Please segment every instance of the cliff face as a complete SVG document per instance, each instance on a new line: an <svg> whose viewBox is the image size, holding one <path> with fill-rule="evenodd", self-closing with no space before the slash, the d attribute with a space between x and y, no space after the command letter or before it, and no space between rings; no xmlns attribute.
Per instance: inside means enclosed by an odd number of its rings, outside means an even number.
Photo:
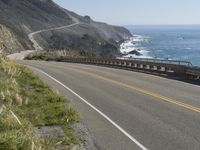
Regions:
<svg viewBox="0 0 200 150"><path fill-rule="evenodd" d="M58 26L66 25L72 23L72 21L70 17L64 12L55 6L53 2L46 0L0 0L0 23L8 28L12 31L23 46L24 49L32 49L32 44L28 39L28 33L42 29L47 28Z"/></svg>
<svg viewBox="0 0 200 150"><path fill-rule="evenodd" d="M36 41L45 49L50 49L54 50L67 48L78 51L90 52L98 55L111 54L116 54L118 51L119 42L126 38L131 36L128 30L122 27L113 26L98 22L94 21L88 16L84 17L70 11L66 10L62 8L56 4L51 0L0 0L0 24L4 26L11 33L17 44L12 44L13 46L11 52L17 51L18 49L24 50L33 49L32 42L28 38L28 34L39 30L57 27L64 26L77 22L79 22L79 24L70 28L63 29L52 31L44 32L35 36ZM9 44L6 42L5 46Z"/></svg>
<svg viewBox="0 0 200 150"><path fill-rule="evenodd" d="M7 50L6 53L13 53L17 51L21 51L19 50L23 49L23 47L19 41L17 39L13 32L12 33L9 29L2 25L0 25L0 43L3 47L2 48Z"/></svg>

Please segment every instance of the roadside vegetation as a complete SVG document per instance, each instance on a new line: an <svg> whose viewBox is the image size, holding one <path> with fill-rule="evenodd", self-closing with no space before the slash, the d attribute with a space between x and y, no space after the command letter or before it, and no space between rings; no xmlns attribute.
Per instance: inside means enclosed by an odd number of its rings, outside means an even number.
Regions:
<svg viewBox="0 0 200 150"><path fill-rule="evenodd" d="M65 58L111 58L115 57L111 54L111 52L105 48L99 56L93 52L88 52L83 50L78 52L69 49L59 50L43 51L39 51L32 53L25 57L26 60L35 60L52 61L61 61Z"/></svg>
<svg viewBox="0 0 200 150"><path fill-rule="evenodd" d="M53 61L60 61L64 58L66 57L75 58L81 58L90 57L90 54L83 51L81 52L72 51L67 49L63 50L49 51L39 51L32 53L25 57L27 58L24 59L29 60L36 60Z"/></svg>
<svg viewBox="0 0 200 150"><path fill-rule="evenodd" d="M69 147L78 144L78 141L75 139L71 130L71 127L74 123L79 122L79 116L76 111L69 107L69 102L63 97L59 96L59 94L51 89L51 88L40 80L32 71L25 67L14 63L6 58L0 47L0 150L30 150L51 149L56 147L60 145L66 145ZM42 127L45 126L58 126L62 127L66 135L66 138L47 139L43 139L38 136L35 131L33 127Z"/></svg>

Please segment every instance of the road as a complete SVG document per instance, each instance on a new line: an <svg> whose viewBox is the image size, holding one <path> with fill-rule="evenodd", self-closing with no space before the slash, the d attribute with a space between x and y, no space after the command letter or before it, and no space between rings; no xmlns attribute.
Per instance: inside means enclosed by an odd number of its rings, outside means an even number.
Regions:
<svg viewBox="0 0 200 150"><path fill-rule="evenodd" d="M53 28L45 29L30 33L28 36L29 40L33 43L33 46L35 50L27 50L12 54L8 55L9 56L6 56L12 60L22 60L28 55L31 53L35 52L36 50L39 51L44 49L38 44L39 43L35 40L34 36L37 34L39 34L45 32L58 30L66 28L69 28L77 25L81 23L77 22L75 23L70 25L58 27Z"/></svg>
<svg viewBox="0 0 200 150"><path fill-rule="evenodd" d="M43 50L43 49L38 43L35 39L34 37L37 33L38 34L45 32L58 30L66 28L69 28L77 25L81 23L77 22L76 23L72 23L74 24L64 26L51 28L47 29L45 29L33 32L28 35L29 40L33 43L33 46L35 50Z"/></svg>
<svg viewBox="0 0 200 150"><path fill-rule="evenodd" d="M9 59L14 60L22 60L31 53L35 52L35 50L27 50L25 51L19 51L21 52L11 54L7 56Z"/></svg>
<svg viewBox="0 0 200 150"><path fill-rule="evenodd" d="M88 129L92 135L98 148L102 150L138 150L142 149L157 150L200 150L200 89L198 86L178 81L152 75L104 67L80 64L53 62L27 61L19 61L19 63L30 66L32 70L40 76L40 78L56 89L64 96L71 100L71 105L80 112L81 117L84 124Z"/></svg>
<svg viewBox="0 0 200 150"><path fill-rule="evenodd" d="M63 10L64 13L65 11L66 15L67 15L71 18L74 23L72 24L59 27L55 27L46 29L39 30L31 33L29 34L28 35L29 40L33 43L33 46L35 50L43 50L43 49L38 43L35 39L34 37L37 33L38 34L45 32L58 30L66 28L68 28L81 24L78 19L74 17L70 14L63 8L58 5L56 6Z"/></svg>

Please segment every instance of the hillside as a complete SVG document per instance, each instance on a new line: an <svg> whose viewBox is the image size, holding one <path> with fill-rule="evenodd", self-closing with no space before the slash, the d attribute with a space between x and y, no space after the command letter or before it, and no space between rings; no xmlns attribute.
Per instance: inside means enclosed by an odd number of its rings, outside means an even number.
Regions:
<svg viewBox="0 0 200 150"><path fill-rule="evenodd" d="M28 38L28 34L29 34L35 31L57 27L69 25L78 22L79 24L75 26L70 28L51 31L45 32L38 34L34 37L41 47L45 49L49 49L53 50L60 49L66 49L66 48L78 51L88 52L104 56L108 56L111 54L117 54L119 46L119 42L126 38L132 36L129 31L122 27L113 26L103 23L97 22L93 20L88 16L81 16L73 12L66 10L62 8L56 4L51 0L0 0L0 23L5 29L0 28L0 33L6 29L10 34L14 42L10 45L4 41L5 48L6 47L10 53L17 51L33 49L32 42ZM5 40L4 37L0 38Z"/></svg>

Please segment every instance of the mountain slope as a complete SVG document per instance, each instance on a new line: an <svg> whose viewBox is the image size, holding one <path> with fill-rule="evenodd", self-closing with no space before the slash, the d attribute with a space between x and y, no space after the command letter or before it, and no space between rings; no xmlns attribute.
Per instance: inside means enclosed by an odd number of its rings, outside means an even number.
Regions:
<svg viewBox="0 0 200 150"><path fill-rule="evenodd" d="M103 55L107 55L116 54L118 50L119 43L118 42L123 40L131 35L128 30L122 27L113 26L102 23L97 22L92 20L88 15L84 17L72 12L62 8L56 4L51 0L0 0L0 23L11 31L13 35L21 46L19 47L13 45L11 52L16 51L20 49L22 50L33 49L33 44L28 38L28 34L29 34L35 31L46 29L59 27L69 25L78 22L79 24L70 28L65 28L58 30L53 30L40 33L34 36L39 45L45 49L51 49L51 50L68 48L76 51L93 53L98 56ZM14 51L13 47L17 47Z"/></svg>

